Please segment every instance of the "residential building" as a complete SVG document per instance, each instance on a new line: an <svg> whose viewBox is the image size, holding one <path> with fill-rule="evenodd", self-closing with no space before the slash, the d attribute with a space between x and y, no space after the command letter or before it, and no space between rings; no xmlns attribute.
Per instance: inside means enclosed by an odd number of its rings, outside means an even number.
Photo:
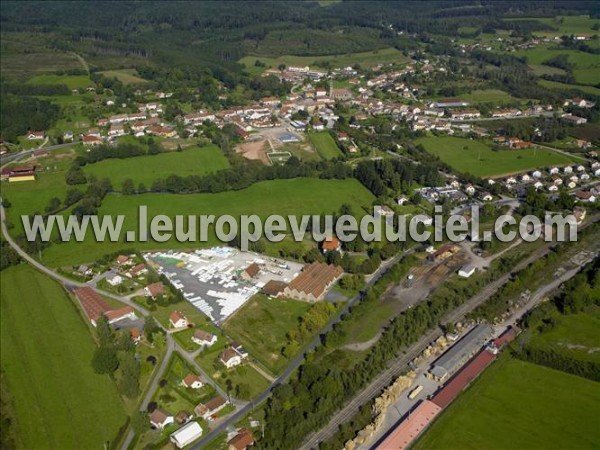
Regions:
<svg viewBox="0 0 600 450"><path fill-rule="evenodd" d="M189 323L186 317L181 312L177 311L173 311L170 315L169 320L171 327L176 328L184 328L188 327Z"/></svg>
<svg viewBox="0 0 600 450"><path fill-rule="evenodd" d="M254 438L252 434L249 430L245 428L240 428L235 436L227 442L228 446L228 450L246 450L255 443Z"/></svg>
<svg viewBox="0 0 600 450"><path fill-rule="evenodd" d="M203 419L208 420L218 412L224 408L229 402L224 398L219 395L217 395L210 400L204 404L200 403L195 407L194 411L197 416Z"/></svg>
<svg viewBox="0 0 600 450"><path fill-rule="evenodd" d="M150 418L150 422L153 427L157 429L162 430L167 426L174 423L174 417L169 413L161 408L157 408L151 413Z"/></svg>
<svg viewBox="0 0 600 450"><path fill-rule="evenodd" d="M170 435L170 441L178 448L183 448L187 446L202 436L203 431L200 425L196 421L191 421L185 425L175 432Z"/></svg>
<svg viewBox="0 0 600 450"><path fill-rule="evenodd" d="M245 270L241 272L240 276L245 280L250 280L256 277L260 272L260 266L256 263L251 263Z"/></svg>
<svg viewBox="0 0 600 450"><path fill-rule="evenodd" d="M99 318L103 315L105 316L110 324L117 322L124 319L128 319L135 320L137 317L132 307L128 306L112 310L102 297L91 287L86 286L84 287L76 288L73 293L79 301L84 312L91 324L95 327Z"/></svg>
<svg viewBox="0 0 600 450"><path fill-rule="evenodd" d="M150 297L155 300L158 296L166 295L166 290L164 284L161 282L155 282L145 287L144 290L145 296Z"/></svg>
<svg viewBox="0 0 600 450"><path fill-rule="evenodd" d="M194 389L200 389L204 384L199 376L196 375L191 373L182 379L181 384L184 387Z"/></svg>
<svg viewBox="0 0 600 450"><path fill-rule="evenodd" d="M227 348L220 354L219 359L227 368L231 368L238 365L242 363L242 357L232 348Z"/></svg>
<svg viewBox="0 0 600 450"><path fill-rule="evenodd" d="M199 329L194 332L192 337L192 341L198 345L203 346L211 346L217 342L217 336L203 330Z"/></svg>
<svg viewBox="0 0 600 450"><path fill-rule="evenodd" d="M334 236L330 236L332 237L326 237L320 244L322 253L325 254L329 252L337 251L341 251L341 242Z"/></svg>

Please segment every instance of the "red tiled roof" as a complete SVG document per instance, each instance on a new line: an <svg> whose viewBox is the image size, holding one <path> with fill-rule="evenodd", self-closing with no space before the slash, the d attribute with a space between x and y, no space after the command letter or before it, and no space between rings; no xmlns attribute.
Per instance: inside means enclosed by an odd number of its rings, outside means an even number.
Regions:
<svg viewBox="0 0 600 450"><path fill-rule="evenodd" d="M251 432L247 428L243 428L238 431L238 433L235 437L228 441L228 445L238 450L243 450L247 449L250 445L254 444L254 439Z"/></svg>
<svg viewBox="0 0 600 450"><path fill-rule="evenodd" d="M170 321L174 323L176 323L181 319L185 319L185 316L181 313L178 311L173 311L170 315Z"/></svg>
<svg viewBox="0 0 600 450"><path fill-rule="evenodd" d="M256 276L260 271L260 268L258 264L254 263L250 264L245 270L245 272L248 276L252 278Z"/></svg>
<svg viewBox="0 0 600 450"><path fill-rule="evenodd" d="M104 300L95 290L90 287L82 287L74 290L73 293L78 299L83 309L89 320L95 322L102 314L106 314L110 309L109 305Z"/></svg>
<svg viewBox="0 0 600 450"><path fill-rule="evenodd" d="M269 280L262 289L263 293L269 296L276 296L282 292L288 284L282 281L273 280Z"/></svg>
<svg viewBox="0 0 600 450"><path fill-rule="evenodd" d="M133 308L129 306L126 306L121 308L107 311L104 313L108 320L111 321L117 320L134 312Z"/></svg>
<svg viewBox="0 0 600 450"><path fill-rule="evenodd" d="M442 389L435 394L431 400L440 407L444 408L450 404L462 391L470 383L497 357L487 350L483 350L461 369Z"/></svg>
<svg viewBox="0 0 600 450"><path fill-rule="evenodd" d="M201 381L200 377L194 374L190 373L183 379L184 384L189 387L190 386L195 382L197 381L201 382Z"/></svg>
<svg viewBox="0 0 600 450"><path fill-rule="evenodd" d="M237 352L233 349L231 348L227 348L221 353L220 358L222 361L226 362L233 358L233 357L238 356Z"/></svg>
<svg viewBox="0 0 600 450"><path fill-rule="evenodd" d="M330 237L326 237L324 241L322 241L322 249L326 250L327 251L334 251L338 249L341 245L340 241L334 236Z"/></svg>
<svg viewBox="0 0 600 450"><path fill-rule="evenodd" d="M152 297L155 297L159 295L164 295L166 291L165 292L165 287L162 282L157 282L151 284L147 286L146 287Z"/></svg>
<svg viewBox="0 0 600 450"><path fill-rule="evenodd" d="M311 294L316 298L320 297L330 283L343 274L343 269L337 266L316 262L305 267L302 273L297 277L288 285L288 289L304 293L307 295Z"/></svg>

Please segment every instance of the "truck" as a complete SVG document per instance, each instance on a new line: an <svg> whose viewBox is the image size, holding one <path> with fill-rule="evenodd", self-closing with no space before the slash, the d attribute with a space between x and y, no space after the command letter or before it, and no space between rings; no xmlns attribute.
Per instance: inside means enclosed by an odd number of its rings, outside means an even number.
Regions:
<svg viewBox="0 0 600 450"><path fill-rule="evenodd" d="M419 385L411 391L408 396L409 399L412 400L417 397L417 396L423 390L423 386L421 385Z"/></svg>

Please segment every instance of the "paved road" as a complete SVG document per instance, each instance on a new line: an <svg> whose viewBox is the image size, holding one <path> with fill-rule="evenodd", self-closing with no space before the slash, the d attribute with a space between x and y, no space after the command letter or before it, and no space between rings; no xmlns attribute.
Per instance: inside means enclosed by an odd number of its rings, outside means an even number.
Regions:
<svg viewBox="0 0 600 450"><path fill-rule="evenodd" d="M266 400L271 394L272 389L276 386L285 382L305 360L306 355L315 349L321 343L319 334L305 347L304 351L299 354L289 365L283 373L274 381L270 385L265 391L248 404L238 410L226 420L222 421L203 438L190 448L195 450L200 449L207 445L220 434L224 432L227 427L234 424L250 413L254 406L259 404ZM414 253L414 247L395 256L379 268L367 283L367 287L371 286L388 271L387 270L407 255ZM334 325L340 321L342 316L354 305L360 300L362 294L359 293L347 302L342 310L331 319L321 332L321 334L325 334L332 329Z"/></svg>
<svg viewBox="0 0 600 450"><path fill-rule="evenodd" d="M64 148L78 144L80 142L72 142L70 143L59 144L42 147L44 145L31 149L22 151L17 153L11 153L4 155L0 157L0 166L4 166L4 165L21 159L32 154L34 152L42 148L45 150L50 151L59 149Z"/></svg>
<svg viewBox="0 0 600 450"><path fill-rule="evenodd" d="M392 362L389 368L376 377L367 387L360 392L335 415L325 427L309 436L299 450L307 450L318 447L320 443L332 437L338 430L340 425L351 419L358 411L361 405L366 403L376 396L397 377L408 369L408 363L418 355L431 342L441 335L442 331L437 328L430 331L415 343L410 346L402 356ZM510 279L512 272L521 270L533 262L549 253L553 243L539 249L515 267L511 272L504 275L495 281L487 285L484 289L460 306L449 313L440 321L441 323L456 322L461 319L468 313L483 303Z"/></svg>

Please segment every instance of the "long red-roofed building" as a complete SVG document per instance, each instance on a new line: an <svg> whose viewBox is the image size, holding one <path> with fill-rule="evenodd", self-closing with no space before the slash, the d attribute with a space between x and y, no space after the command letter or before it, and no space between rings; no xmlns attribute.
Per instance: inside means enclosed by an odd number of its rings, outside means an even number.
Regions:
<svg viewBox="0 0 600 450"><path fill-rule="evenodd" d="M408 447L421 432L428 427L435 418L443 409L431 401L427 400L423 400L382 442L374 448L377 450L402 450Z"/></svg>
<svg viewBox="0 0 600 450"><path fill-rule="evenodd" d="M79 301L84 312L93 326L96 326L97 322L101 315L105 315L109 323L113 323L126 318L136 319L135 313L132 307L126 306L116 309L111 309L104 299L92 288L85 286L87 287L76 288L73 292Z"/></svg>

